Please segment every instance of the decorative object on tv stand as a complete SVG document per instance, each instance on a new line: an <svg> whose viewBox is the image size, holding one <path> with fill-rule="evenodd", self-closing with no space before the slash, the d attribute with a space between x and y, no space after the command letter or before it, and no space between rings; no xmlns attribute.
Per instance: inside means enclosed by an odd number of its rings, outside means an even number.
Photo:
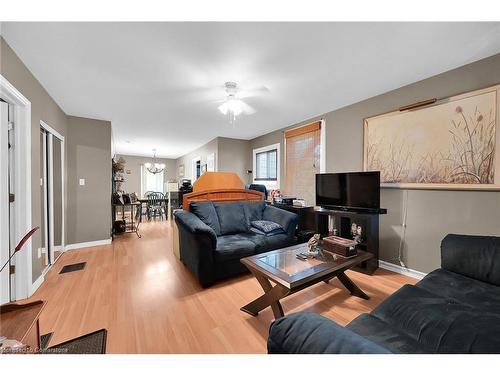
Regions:
<svg viewBox="0 0 500 375"><path fill-rule="evenodd" d="M153 155L151 163L146 163L144 164L146 168L149 172L154 174L161 173L165 168L165 164L163 163L158 163L156 157L156 149L153 149Z"/></svg>
<svg viewBox="0 0 500 375"><path fill-rule="evenodd" d="M281 203L281 193L279 189L273 189L275 190L271 190L269 194L271 201L273 201L277 203Z"/></svg>
<svg viewBox="0 0 500 375"><path fill-rule="evenodd" d="M500 85L438 100L431 100L404 107L392 112L364 119L364 171L377 170L381 172L381 182L383 186L401 188L442 189L500 189L500 160L497 156L497 145L500 138L496 129L500 114Z"/></svg>

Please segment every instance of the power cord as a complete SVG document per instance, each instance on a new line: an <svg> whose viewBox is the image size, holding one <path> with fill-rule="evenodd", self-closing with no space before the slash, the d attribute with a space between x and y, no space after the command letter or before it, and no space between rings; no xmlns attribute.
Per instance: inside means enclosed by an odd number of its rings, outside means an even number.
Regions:
<svg viewBox="0 0 500 375"><path fill-rule="evenodd" d="M407 269L409 269L408 268L403 261L402 258L403 247L405 242L406 234L407 221L408 205L408 190L405 190L405 195L403 205L403 215L402 228L400 237L400 241L398 251L398 260L401 266Z"/></svg>

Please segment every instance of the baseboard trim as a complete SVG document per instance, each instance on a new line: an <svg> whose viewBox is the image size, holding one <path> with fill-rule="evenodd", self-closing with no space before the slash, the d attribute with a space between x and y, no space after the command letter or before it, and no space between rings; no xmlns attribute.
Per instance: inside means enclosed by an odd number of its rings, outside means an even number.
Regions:
<svg viewBox="0 0 500 375"><path fill-rule="evenodd" d="M86 242L79 243L69 244L65 246L65 250L71 250L83 248L98 246L107 245L111 244L112 241L110 237L109 239L101 240Z"/></svg>
<svg viewBox="0 0 500 375"><path fill-rule="evenodd" d="M420 280L420 279L424 278L427 274L419 271L403 267L402 266L379 260L379 267L390 271L405 275L406 276L412 277Z"/></svg>
<svg viewBox="0 0 500 375"><path fill-rule="evenodd" d="M43 273L31 284L29 292L29 296L31 297L41 285L43 283L44 279L44 275Z"/></svg>

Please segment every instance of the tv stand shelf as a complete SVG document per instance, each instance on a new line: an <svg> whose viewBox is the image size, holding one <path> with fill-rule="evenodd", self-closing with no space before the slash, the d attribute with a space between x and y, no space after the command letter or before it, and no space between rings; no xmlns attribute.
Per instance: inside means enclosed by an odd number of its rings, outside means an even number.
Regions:
<svg viewBox="0 0 500 375"><path fill-rule="evenodd" d="M351 225L354 223L362 228L361 240L358 244L358 248L373 254L373 258L352 269L364 273L371 274L378 268L379 252L379 215L387 213L387 209L379 209L377 213L368 211L344 210L339 209L317 208L314 210L316 217L316 231L323 237L330 235L336 230L338 236L349 239L353 239L351 232Z"/></svg>

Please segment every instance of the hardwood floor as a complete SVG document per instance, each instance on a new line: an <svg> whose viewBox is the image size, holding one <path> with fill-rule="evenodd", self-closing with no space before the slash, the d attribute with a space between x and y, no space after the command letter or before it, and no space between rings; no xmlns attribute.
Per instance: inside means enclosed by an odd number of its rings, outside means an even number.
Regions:
<svg viewBox="0 0 500 375"><path fill-rule="evenodd" d="M104 327L108 330L107 353L265 353L269 326L273 319L271 309L266 309L255 318L240 311L241 307L263 293L256 279L247 274L215 285L207 289L201 288L194 277L172 253L171 223L158 221L141 225L142 239L130 233L119 237L110 245L68 251L64 253L45 277L45 281L32 298L46 300L47 304L40 318L41 333L54 332L50 346ZM371 310L405 283L414 284L417 280L380 269L372 277L354 272L347 273L371 298L367 301L350 295L336 279L329 284L322 283L288 297L282 303L285 313L300 311L315 311L344 325L360 314ZM87 262L85 270L62 274L58 274L62 267L77 262Z"/></svg>

